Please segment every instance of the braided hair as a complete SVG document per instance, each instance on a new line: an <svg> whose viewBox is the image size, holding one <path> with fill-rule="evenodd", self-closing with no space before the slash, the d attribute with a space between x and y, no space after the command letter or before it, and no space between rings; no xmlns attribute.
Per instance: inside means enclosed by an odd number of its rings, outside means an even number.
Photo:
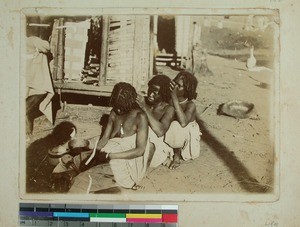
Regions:
<svg viewBox="0 0 300 227"><path fill-rule="evenodd" d="M120 113L126 113L137 107L136 102L136 100L137 94L135 89L131 84L123 82L118 82L114 87L112 92L110 101L110 105L117 114Z"/></svg>
<svg viewBox="0 0 300 227"><path fill-rule="evenodd" d="M188 100L196 99L197 95L196 89L197 89L198 82L196 78L192 73L186 71L182 71L177 74L177 76L173 79L175 80L181 78L182 78L183 82L184 91L184 97L187 98L188 98Z"/></svg>
<svg viewBox="0 0 300 227"><path fill-rule="evenodd" d="M154 76L148 83L148 86L155 85L160 87L160 89L159 91L163 101L167 102L171 99L170 86L171 79L167 76L163 74L162 74Z"/></svg>

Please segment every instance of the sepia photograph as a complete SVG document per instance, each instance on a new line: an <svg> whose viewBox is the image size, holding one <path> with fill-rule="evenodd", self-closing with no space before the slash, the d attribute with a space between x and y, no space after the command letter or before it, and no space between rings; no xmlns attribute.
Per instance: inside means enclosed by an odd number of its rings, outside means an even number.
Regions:
<svg viewBox="0 0 300 227"><path fill-rule="evenodd" d="M79 199L82 194L103 199L117 198L125 201L143 198L147 200L168 200L181 201L200 201L203 195L209 195L211 200L216 195L228 195L232 198L256 195L262 196L273 195L276 200L279 184L278 173L279 67L279 13L275 10L226 11L222 15L194 10L191 14L155 12L119 11L115 13L89 13L85 10L63 13L59 10L35 9L23 9L21 43L21 91L20 132L20 176L19 180L21 196L48 198L57 195L71 196Z"/></svg>

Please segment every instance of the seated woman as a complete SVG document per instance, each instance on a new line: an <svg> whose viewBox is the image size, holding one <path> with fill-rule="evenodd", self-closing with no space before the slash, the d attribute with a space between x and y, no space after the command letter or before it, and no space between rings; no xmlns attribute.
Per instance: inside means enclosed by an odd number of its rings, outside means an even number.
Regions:
<svg viewBox="0 0 300 227"><path fill-rule="evenodd" d="M169 146L173 148L174 153L173 160L165 163L171 169L175 169L180 166L180 159L189 160L194 159L198 157L200 153L200 138L202 134L198 125L196 121L196 106L193 100L196 99L197 94L196 91L198 82L195 76L188 72L182 71L175 78L170 84L171 94L171 101L175 109L176 121L173 121L165 135L165 141Z"/></svg>
<svg viewBox="0 0 300 227"><path fill-rule="evenodd" d="M97 159L100 160L103 158L98 158L104 155L109 162L116 181L119 185L125 188L130 188L135 190L142 187L138 185L144 176L145 176L149 154L148 129L148 122L146 114L135 104L137 94L135 88L128 83L120 82L114 86L111 97L110 104L113 107L109 116L109 120L104 133L97 146Z"/></svg>
<svg viewBox="0 0 300 227"><path fill-rule="evenodd" d="M148 83L148 88L147 97L142 96L138 95L137 99L137 103L147 116L149 124L149 140L151 148L150 151L149 163L149 167L155 168L164 163L171 154L173 154L173 149L167 145L164 141L164 136L174 118L175 114L174 107L168 103L171 99L170 84L171 80L168 76L160 74L153 77ZM153 147L153 154L152 151L152 145Z"/></svg>

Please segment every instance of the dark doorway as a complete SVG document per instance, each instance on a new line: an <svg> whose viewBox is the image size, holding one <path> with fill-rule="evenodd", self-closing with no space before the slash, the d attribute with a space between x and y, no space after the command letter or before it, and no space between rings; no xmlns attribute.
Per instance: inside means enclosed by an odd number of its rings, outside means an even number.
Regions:
<svg viewBox="0 0 300 227"><path fill-rule="evenodd" d="M165 53L172 53L172 55L175 51L175 17L173 16L158 16L157 36L157 40L159 49L161 52L163 49L167 52Z"/></svg>

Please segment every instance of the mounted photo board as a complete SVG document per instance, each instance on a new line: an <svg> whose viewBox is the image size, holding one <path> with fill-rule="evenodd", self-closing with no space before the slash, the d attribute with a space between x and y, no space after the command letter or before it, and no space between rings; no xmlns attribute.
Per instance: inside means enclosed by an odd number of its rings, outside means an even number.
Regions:
<svg viewBox="0 0 300 227"><path fill-rule="evenodd" d="M172 7L166 3L136 3L129 7L121 3L118 9L92 3L88 6L77 2L72 5L64 1L62 7L54 3L47 7L37 2L34 9L22 2L18 6L8 3L9 11L2 14L13 18L4 28L8 38L2 45L8 59L19 56L13 67L4 69L14 75L5 82L4 94L11 95L14 105L3 110L6 130L2 133L9 152L5 152L3 165L8 171L3 175L7 183L2 194L15 204L9 204L4 214L17 217L19 203L41 201L67 203L123 204L176 203L179 207L179 224L193 226L201 223L208 226L221 224L250 226L256 224L262 226L297 225L299 221L294 211L298 205L288 195L296 194L297 183L287 177L288 173L298 173L293 164L295 147L296 124L291 119L296 119L295 110L297 101L293 103L295 72L286 65L287 60L295 62L290 56L295 52L293 35L298 32L288 18L296 18L295 8L298 3L291 1L273 2L265 1L262 7L256 3L226 6L208 2L205 9L199 3L191 2L184 6L176 1ZM146 91L148 80L158 73L166 74L172 79L177 75L176 66L189 70L193 70L198 80L198 96L196 102L201 132L201 153L197 159L182 163L178 170L171 170L164 166L151 170L143 180L144 190L134 191L121 188L115 184L109 165L96 166L75 176L68 192L50 192L34 186L35 192L28 191L27 168L30 164L27 151L28 145L50 134L54 126L66 119L71 120L78 129L77 136L88 140L93 146L101 132L99 123L100 117L111 110L105 107L105 97L109 98L114 84L121 80L130 83L140 91ZM75 49L76 33L62 34L56 31L51 38L58 40L51 45L55 57L53 64L53 87L60 98L61 109L57 113L56 123L52 125L42 116L35 121L34 136L30 142L26 141L25 104L25 65L26 49L25 40L28 21L35 17L40 18L38 24L52 24L44 34L40 28L40 38L49 38L55 23L59 26L70 26L65 22L76 23L101 16L101 42L96 44L100 49L90 47L87 40L85 47ZM244 119L232 117L230 113L217 115L218 107L236 100L254 104L254 111ZM47 154L36 158L37 180L50 163ZM73 70L80 74L79 80L70 80L65 75ZM18 119L15 123L7 117L12 108ZM100 105L92 104L93 96L100 100ZM248 64L254 56L256 62L253 68ZM20 83L11 87L11 78ZM1 222L13 223L12 219L7 221L1 216ZM88 76L81 81L81 76L87 72ZM14 61L5 60L8 67ZM119 23L114 30L112 23ZM229 210L235 218L229 218ZM214 215L221 215L219 220ZM9 171L12 176L7 178Z"/></svg>

